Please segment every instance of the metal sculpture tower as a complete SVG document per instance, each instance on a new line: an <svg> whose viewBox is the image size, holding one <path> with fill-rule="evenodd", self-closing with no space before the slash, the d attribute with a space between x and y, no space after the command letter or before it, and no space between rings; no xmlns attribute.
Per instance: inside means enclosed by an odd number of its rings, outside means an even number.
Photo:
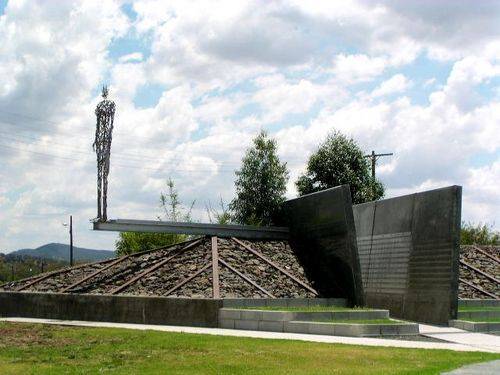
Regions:
<svg viewBox="0 0 500 375"><path fill-rule="evenodd" d="M115 103L107 98L108 94L107 86L103 86L102 93L103 100L97 106L95 112L97 118L96 127L95 140L93 144L93 148L97 156L97 221L107 221L107 196L108 178L110 167L110 157L114 117L115 111Z"/></svg>

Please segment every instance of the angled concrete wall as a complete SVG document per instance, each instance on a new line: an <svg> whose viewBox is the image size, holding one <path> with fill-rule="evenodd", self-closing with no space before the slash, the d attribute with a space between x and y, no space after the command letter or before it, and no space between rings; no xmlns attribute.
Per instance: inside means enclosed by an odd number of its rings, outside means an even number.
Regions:
<svg viewBox="0 0 500 375"><path fill-rule="evenodd" d="M310 280L314 281L314 286L323 297L338 297L347 298L351 305L364 305L360 266L358 256L350 190L348 185L343 185L338 187L307 195L287 201L283 205L282 223L290 228L290 244L296 253Z"/></svg>
<svg viewBox="0 0 500 375"><path fill-rule="evenodd" d="M366 304L371 307L390 309L391 316L417 321L441 324L447 324L450 319L456 318L458 299L458 269L461 211L461 186L453 186L354 206L353 210Z"/></svg>

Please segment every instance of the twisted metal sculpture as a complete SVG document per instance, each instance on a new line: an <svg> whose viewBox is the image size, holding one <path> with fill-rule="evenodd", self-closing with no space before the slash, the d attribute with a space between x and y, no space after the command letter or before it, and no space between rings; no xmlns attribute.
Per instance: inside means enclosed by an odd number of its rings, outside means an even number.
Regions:
<svg viewBox="0 0 500 375"><path fill-rule="evenodd" d="M115 110L115 103L107 99L108 93L107 87L103 85L102 94L103 100L97 106L95 112L97 118L95 138L93 145L93 149L96 153L97 157L97 221L107 221L107 196L108 178L110 167L110 157L113 125Z"/></svg>

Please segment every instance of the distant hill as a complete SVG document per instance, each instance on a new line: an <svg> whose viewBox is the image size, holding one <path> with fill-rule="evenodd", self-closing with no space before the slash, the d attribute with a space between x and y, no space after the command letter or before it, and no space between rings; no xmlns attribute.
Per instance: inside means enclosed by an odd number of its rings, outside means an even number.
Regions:
<svg viewBox="0 0 500 375"><path fill-rule="evenodd" d="M10 256L28 256L45 259L69 262L69 245L57 243L50 243L34 249L21 249L7 254ZM98 250L75 247L73 248L74 260L77 262L87 262L98 261L115 257L115 252L107 250Z"/></svg>

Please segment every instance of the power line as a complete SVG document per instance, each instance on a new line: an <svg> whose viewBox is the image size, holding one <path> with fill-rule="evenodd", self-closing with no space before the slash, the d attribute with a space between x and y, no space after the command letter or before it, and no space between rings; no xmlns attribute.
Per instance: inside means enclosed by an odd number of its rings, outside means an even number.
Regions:
<svg viewBox="0 0 500 375"><path fill-rule="evenodd" d="M134 159L140 161L148 160L157 161L159 157L150 157L142 154L134 153L130 153L118 152L120 153L115 153L118 157L126 159ZM71 147L71 152L83 153L87 153L85 150L76 148L65 143L58 142L51 139L49 143L59 145L66 148ZM184 163L205 164L205 162L201 161L186 161L184 158L174 157L169 159L169 161L174 162L176 161ZM217 161L216 163L221 165L234 166L238 166L240 163L233 162ZM20 134L16 134L15 137L26 138L34 140L38 140L38 138L36 137L25 135ZM7 137L11 137L15 136L10 133L0 131L0 133ZM54 135L44 133L39 129L36 130L51 137L54 137ZM175 153L175 151L167 151L171 153ZM16 124L10 123L11 126ZM134 145L138 144L134 141ZM164 150L157 152L165 152ZM4 122L1 119L0 122Z"/></svg>
<svg viewBox="0 0 500 375"><path fill-rule="evenodd" d="M53 121L37 117L24 114L2 110L0 112L14 117L23 118L42 123L47 123L52 124L56 126L61 126L60 122ZM73 125L72 130L78 129L87 130L93 129L84 125ZM2 119L1 121L18 127L18 123L13 123ZM118 131L117 134L130 135L130 134ZM134 135L135 138L148 138L143 136ZM22 126L28 127L25 122ZM33 129L37 129L39 128L29 127Z"/></svg>
<svg viewBox="0 0 500 375"><path fill-rule="evenodd" d="M94 160L85 160L68 157L35 151L23 149L18 148L2 144L0 144L0 147L10 149L26 152L37 155L42 156L50 157L55 159L59 159L75 161L83 162L89 164L94 164ZM113 167L130 168L134 169L151 170L157 172L161 172L165 170L162 168L152 168L141 166L136 166L121 164L113 163ZM213 172L209 169L174 169L172 168L167 171L176 172ZM218 169L217 172L226 173L234 173L234 170L228 170Z"/></svg>
<svg viewBox="0 0 500 375"><path fill-rule="evenodd" d="M43 129L37 126L30 126L30 124L10 121L4 119L0 119L0 123L14 127L18 130L22 127L21 131L37 132L45 135L47 132ZM136 139L150 140L152 137L133 134L122 132L117 132L118 135L127 137L125 141L121 136L116 139L120 141L120 143L132 145L137 143ZM80 126L72 126L70 130L72 131L80 129L83 131L88 131L92 134L91 128ZM73 135L75 133L71 133L64 128L62 128L63 131L62 134ZM133 136L133 140L128 137ZM58 126L61 124L53 123ZM41 122L43 120L38 120Z"/></svg>
<svg viewBox="0 0 500 375"><path fill-rule="evenodd" d="M14 135L0 131L1 138L6 138L18 143L25 145L34 145L46 147L46 144L38 144L31 142L26 142L23 138L39 141L34 137L30 137L19 135ZM55 150L62 149L65 151L70 151L72 154L77 153L77 154L90 155L90 151L83 151L83 149L75 148L67 144L60 143L50 140L50 147ZM132 161L141 162L149 160L150 161L159 161L158 157L139 156L126 154L122 152L114 154L114 158L122 159L126 161ZM181 159L182 158L168 158L168 162L181 162L190 165L207 164L207 161L197 161ZM237 166L237 163L225 162L214 162L218 165L225 166ZM59 145L56 147L52 144Z"/></svg>
<svg viewBox="0 0 500 375"><path fill-rule="evenodd" d="M42 145L31 142L26 142L26 139L40 141L35 137L19 135L14 135L0 131L1 138L6 138L18 143L25 145L35 145L47 147L47 143ZM159 161L158 157L139 156L136 154L130 154L119 152L114 154L114 158L122 159L125 161L141 162L149 160L150 161ZM90 153L66 144L60 143L50 140L50 147L57 150L62 148L65 151L69 151L73 154L76 153L85 155L89 155ZM188 160L178 157L166 157L168 162L176 162L191 165L205 165L210 161L197 160ZM235 167L240 165L239 163L216 161L211 160L217 165L221 167L225 166L229 167L233 166ZM59 145L56 147L52 144Z"/></svg>
<svg viewBox="0 0 500 375"><path fill-rule="evenodd" d="M66 143L57 142L52 139L55 136L48 134L46 135L51 138L48 145L39 143L29 142L29 140L40 142L40 138L22 134L12 134L0 130L0 134L3 138L7 138L23 145L35 145L43 147L49 146L53 149L57 150L62 148L62 151L70 151L72 155L76 153L78 154L89 155L89 151L85 151L84 149L75 147ZM136 162L151 161L158 161L159 158L136 153L116 152L112 155L119 160ZM166 157L168 162L179 163L190 165L206 165L208 161L198 160L186 160L185 158L164 156ZM240 166L240 162L218 161L211 160L219 167L236 167ZM288 162L302 163L303 159L287 159ZM176 153L176 151L169 151L169 153Z"/></svg>
<svg viewBox="0 0 500 375"><path fill-rule="evenodd" d="M33 131L48 135L52 137L55 135L48 134L42 129L38 127L32 127L25 123L15 123L1 119L0 122L17 128L24 127L32 130ZM54 121L38 118L33 116L0 110L0 113L6 113L13 116L23 117L44 123L51 123L57 126L61 124ZM152 137L137 135L133 134L134 140L129 140L123 141L123 138L117 137L113 140L121 144L137 145L135 139L139 138L151 141ZM142 154L128 153L122 153L124 152L118 154L118 156L124 155L123 156L135 158L135 157L143 159L157 160L157 157L149 157ZM301 162L305 161L301 158L290 158L286 161L293 162ZM130 137L131 133L116 131L115 134L121 135L126 137ZM83 126L73 126L71 130L77 129L90 130L90 128ZM236 166L240 163L224 162L217 162L217 163ZM171 161L177 160L184 163L183 159L172 158ZM66 146L66 144L58 143L54 141L51 141L52 143ZM27 136L18 134L18 136ZM176 151L170 151L173 153Z"/></svg>

